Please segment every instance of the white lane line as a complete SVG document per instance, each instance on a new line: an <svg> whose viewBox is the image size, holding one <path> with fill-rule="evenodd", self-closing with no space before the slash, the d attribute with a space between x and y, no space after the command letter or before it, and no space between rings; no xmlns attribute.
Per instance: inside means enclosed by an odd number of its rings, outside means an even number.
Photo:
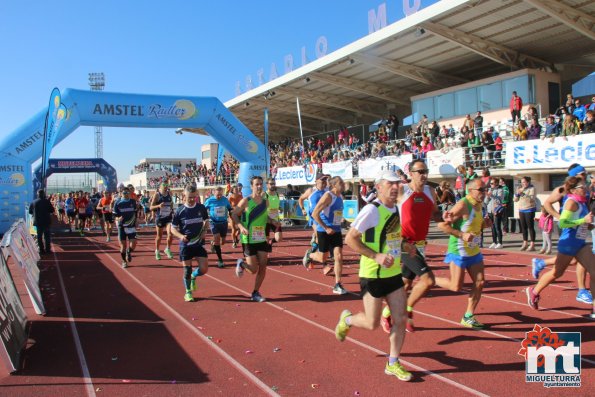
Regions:
<svg viewBox="0 0 595 397"><path fill-rule="evenodd" d="M488 396L488 395L445 377L405 360L399 360L418 371L438 379L438 380L477 396ZM271 302L264 302L264 303L282 312L287 314L329 333L335 336L335 331L300 315L292 311ZM347 340L374 353L385 356L387 352L385 352L358 340L348 337ZM216 278L208 274L205 275L205 276L249 297L250 293L224 281Z"/></svg>
<svg viewBox="0 0 595 397"><path fill-rule="evenodd" d="M54 263L57 269L60 285L64 298L65 305L68 316L68 321L70 325L80 366L83 376L83 380L88 397L96 397L95 388L93 384L80 339L72 311L68 295L64 283L56 253L53 251Z"/></svg>
<svg viewBox="0 0 595 397"><path fill-rule="evenodd" d="M131 273L127 271L124 271L132 280L159 303L169 312L180 321L203 341L225 359L229 363L260 388L264 392L268 395L271 396L279 397L279 395L249 370L243 366L230 355L205 335L174 309L151 290L135 276ZM103 253L116 265L120 268L120 263L114 259L111 255L95 244L98 249Z"/></svg>

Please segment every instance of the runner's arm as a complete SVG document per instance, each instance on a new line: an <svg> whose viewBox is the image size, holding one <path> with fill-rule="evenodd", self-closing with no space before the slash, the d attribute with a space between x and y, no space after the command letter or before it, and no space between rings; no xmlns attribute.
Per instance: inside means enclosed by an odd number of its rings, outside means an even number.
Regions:
<svg viewBox="0 0 595 397"><path fill-rule="evenodd" d="M461 218L465 214L467 213L466 203L462 200L457 203L449 213L450 213L448 221L439 222L437 226L445 234L454 236L463 240L469 242L473 240L474 235L470 233L460 231L453 228L452 223Z"/></svg>
<svg viewBox="0 0 595 397"><path fill-rule="evenodd" d="M556 219L560 219L560 214L553 206L554 203L559 202L563 198L564 194L564 188L561 186L554 189L546 199L543 204L544 207L548 213L552 215Z"/></svg>
<svg viewBox="0 0 595 397"><path fill-rule="evenodd" d="M345 237L345 243L352 249L357 253L361 255L375 260L379 265L385 265L390 262L391 263L393 262L388 260L390 255L373 251L373 250L365 245L362 241L362 234L356 228L351 227Z"/></svg>
<svg viewBox="0 0 595 397"><path fill-rule="evenodd" d="M327 225L323 221L320 216L321 212L331 203L332 199L329 193L327 191L318 202L312 213L313 219L324 229L326 233L330 234L334 234L334 230L333 230Z"/></svg>

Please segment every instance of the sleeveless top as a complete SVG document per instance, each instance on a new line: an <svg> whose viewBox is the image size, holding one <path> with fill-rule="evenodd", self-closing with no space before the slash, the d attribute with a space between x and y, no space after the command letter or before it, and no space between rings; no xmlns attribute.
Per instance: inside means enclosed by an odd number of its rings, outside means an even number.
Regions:
<svg viewBox="0 0 595 397"><path fill-rule="evenodd" d="M458 255L462 257L471 257L480 253L481 230L483 223L483 217L481 209L477 212L467 197L460 200L463 201L467 207L469 214L467 219L460 218L453 224L453 228L460 231L474 234L475 236L472 242L466 242L461 238L451 235L449 239L448 249L448 253Z"/></svg>
<svg viewBox="0 0 595 397"><path fill-rule="evenodd" d="M320 216L324 223L335 231L340 232L343 219L343 201L342 197L334 195L330 190L329 193L331 196L331 204L325 208L321 211ZM326 232L320 225L316 224L316 230L319 232Z"/></svg>
<svg viewBox="0 0 595 397"><path fill-rule="evenodd" d="M428 234L430 222L434 209L435 204L432 196L431 189L428 185L424 186L423 192L415 192L408 185L404 185L403 193L405 198L399 202L398 206L401 217L402 234L405 239L412 241L425 241Z"/></svg>

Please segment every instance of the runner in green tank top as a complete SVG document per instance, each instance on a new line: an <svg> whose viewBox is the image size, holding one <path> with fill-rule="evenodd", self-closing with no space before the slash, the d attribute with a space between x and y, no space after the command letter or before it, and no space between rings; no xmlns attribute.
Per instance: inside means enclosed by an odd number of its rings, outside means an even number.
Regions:
<svg viewBox="0 0 595 397"><path fill-rule="evenodd" d="M389 359L384 371L388 375L393 375L403 381L410 381L412 376L399 361L399 357L405 337L406 311L407 298L401 273L401 253L403 249L412 254L415 252L415 247L402 241L399 213L396 205L401 178L391 171L385 171L376 179L377 199L363 208L352 225L345 239L346 244L361 256L359 275L364 311L353 315L349 310L344 310L335 329L336 338L340 341L344 341L351 326L371 330L380 326L380 317L384 299L388 303L393 319L389 337L390 346Z"/></svg>
<svg viewBox="0 0 595 397"><path fill-rule="evenodd" d="M467 182L468 194L449 211L444 216L445 221L438 224L438 228L445 233L450 235L448 251L444 261L450 265L450 278L435 277L436 284L441 287L456 292L460 291L462 287L466 270L472 279L473 285L469 295L467 309L460 323L467 328L482 329L486 327L474 317L474 312L480 300L484 283L484 264L482 255L479 247L482 228L491 227L491 220L482 216L482 204L485 197L486 189L482 180L477 178Z"/></svg>
<svg viewBox="0 0 595 397"><path fill-rule="evenodd" d="M254 176L251 181L252 195L242 199L234 209L231 214L232 220L238 227L241 234L240 236L246 261L238 259L236 266L236 275L239 279L243 274L244 270L248 270L251 274L256 274L254 289L251 296L251 300L258 302L264 302L265 298L261 295L259 291L266 275L266 269L268 262L268 252L270 252L270 247L266 240L265 230L268 220L268 215L267 210L268 204L263 189L263 179L259 176Z"/></svg>
<svg viewBox="0 0 595 397"><path fill-rule="evenodd" d="M269 220L266 226L266 233L267 241L270 231L274 231L274 239L268 240L271 250L272 250L273 241L278 243L282 241L282 229L280 221L281 202L276 186L276 182L274 178L267 178L267 189L266 196L268 203L268 207L267 209Z"/></svg>

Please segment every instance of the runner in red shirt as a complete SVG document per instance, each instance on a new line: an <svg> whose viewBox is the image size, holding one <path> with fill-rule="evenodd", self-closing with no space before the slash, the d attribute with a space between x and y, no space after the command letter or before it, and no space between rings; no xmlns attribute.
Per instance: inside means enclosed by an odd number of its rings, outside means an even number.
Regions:
<svg viewBox="0 0 595 397"><path fill-rule="evenodd" d="M75 203L78 220L78 225L79 231L81 236L84 236L84 230L87 218L86 211L89 201L86 197L84 192L79 190L78 196L75 200Z"/></svg>
<svg viewBox="0 0 595 397"><path fill-rule="evenodd" d="M426 262L424 251L429 230L430 220L442 221L441 213L437 205L436 191L426 184L428 177L428 169L424 161L419 158L410 162L409 169L411 177L411 183L401 184L397 204L401 218L402 234L403 240L416 246L416 255L402 254L402 272L403 280L407 289L411 288L412 283L416 276L419 277L419 281L411 291L407 301L408 321L406 327L407 332L414 332L412 317L413 313L413 307L435 283L434 274ZM385 332L390 332L391 324L389 312L386 307L382 314L382 325Z"/></svg>

